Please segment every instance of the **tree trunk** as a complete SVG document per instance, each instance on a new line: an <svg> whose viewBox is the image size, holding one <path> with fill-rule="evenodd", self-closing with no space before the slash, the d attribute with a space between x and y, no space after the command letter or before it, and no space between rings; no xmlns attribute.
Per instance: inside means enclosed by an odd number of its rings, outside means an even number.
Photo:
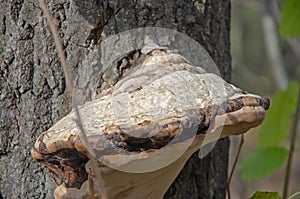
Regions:
<svg viewBox="0 0 300 199"><path fill-rule="evenodd" d="M53 191L56 186L46 169L32 160L30 151L37 137L50 127L71 110L71 98L67 92L63 73L60 65L49 29L36 0L0 0L0 85L1 89L0 120L0 198L53 198ZM92 97L93 90L87 86L87 78L93 75L95 82L101 83L101 53L95 48L101 40L101 38L134 28L152 26L161 27L176 30L189 36L201 44L209 53L218 66L224 78L228 81L230 77L230 64L231 60L229 38L230 14L230 1L196 0L170 0L166 1L156 0L143 1L107 0L88 1L76 0L48 0L48 6L53 16L58 19L61 39L66 51L68 67L75 85L79 88L87 87L84 93L80 92L76 93L77 99L82 103ZM220 141L211 153L203 159L199 159L195 153L164 197L166 198L225 198L227 172L228 150L229 140L225 139Z"/></svg>

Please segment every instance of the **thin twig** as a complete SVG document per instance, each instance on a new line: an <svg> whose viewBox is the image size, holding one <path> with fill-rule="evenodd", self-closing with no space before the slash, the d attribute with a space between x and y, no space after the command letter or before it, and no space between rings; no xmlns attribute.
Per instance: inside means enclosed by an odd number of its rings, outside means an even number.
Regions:
<svg viewBox="0 0 300 199"><path fill-rule="evenodd" d="M57 25L56 27L57 21L55 24L56 19L53 18L50 13L49 10L45 4L44 0L39 0L40 6L47 20L54 39L54 41L58 54L64 73L67 86L70 96L72 96L73 92L73 85L71 80L69 74L66 63L66 58L64 53L63 46L60 42ZM84 128L82 124L81 116L80 115L79 110L78 110L76 101L72 100L72 107L74 107L77 120L76 122L80 130L79 131L80 137L82 142L86 145L88 149L91 149L87 140L87 139ZM92 149L89 153L93 153Z"/></svg>
<svg viewBox="0 0 300 199"><path fill-rule="evenodd" d="M295 193L288 198L289 199L291 199L295 197L296 196L300 195L300 192L297 192Z"/></svg>
<svg viewBox="0 0 300 199"><path fill-rule="evenodd" d="M95 195L96 197L96 195L94 187L94 183L91 176L94 174L92 174L92 170L90 167L89 170L88 180L90 187L89 185L89 190L93 198L91 199L96 199Z"/></svg>
<svg viewBox="0 0 300 199"><path fill-rule="evenodd" d="M64 73L67 85L68 90L70 94L72 96L73 88L72 82L69 76L69 73L67 69L66 60L62 44L61 43L59 37L57 25L57 19L54 19L51 15L46 5L45 4L44 0L39 0L39 4L47 20L54 39L54 43L58 52L58 57L59 55L60 60Z"/></svg>
<svg viewBox="0 0 300 199"><path fill-rule="evenodd" d="M45 4L44 0L39 0L39 3L42 10L47 20L54 39L54 41L58 54L64 73L67 86L70 96L72 96L73 92L73 85L71 80L69 74L66 63L66 58L64 52L63 46L60 41L58 32L57 23L56 19L53 18L49 11L49 10ZM93 152L92 148L89 145L82 123L79 111L77 107L77 105L75 101L72 102L72 107L74 107L77 120L76 122L79 128L79 132L81 140L89 150L91 154Z"/></svg>
<svg viewBox="0 0 300 199"><path fill-rule="evenodd" d="M57 20L53 18L49 11L49 10L45 4L44 0L39 0L39 4L46 18L51 31L58 54L64 73L65 78L69 94L72 96L73 92L73 85L71 80L69 74L66 63L66 59L62 43L60 42L57 25ZM74 107L75 113L77 118L76 123L79 128L79 136L81 140L85 145L87 149L92 156L96 157L92 148L89 143L84 129L79 111L77 105L75 101L72 101L72 107ZM95 159L91 157L91 162L93 167L95 168L97 167L97 163ZM102 199L107 199L106 194L104 191L101 195ZM102 176L96 172L95 174L97 179L98 178ZM93 192L91 197L96 198L95 194ZM91 190L94 190L94 187L90 187ZM89 186L95 186L93 184Z"/></svg>
<svg viewBox="0 0 300 199"><path fill-rule="evenodd" d="M289 184L291 171L292 162L293 158L292 157L294 153L295 149L296 140L298 124L299 123L300 107L300 91L298 91L298 99L296 111L294 118L293 125L291 131L291 140L289 154L286 170L284 185L283 192L283 199L287 199L288 197ZM300 86L300 81L298 81L298 82Z"/></svg>
<svg viewBox="0 0 300 199"><path fill-rule="evenodd" d="M230 189L230 185L234 172L236 168L237 164L240 154L242 147L244 143L244 134L242 134L241 137L241 139L238 150L236 157L234 161L234 163L231 171L227 182L227 187L228 199L231 199Z"/></svg>

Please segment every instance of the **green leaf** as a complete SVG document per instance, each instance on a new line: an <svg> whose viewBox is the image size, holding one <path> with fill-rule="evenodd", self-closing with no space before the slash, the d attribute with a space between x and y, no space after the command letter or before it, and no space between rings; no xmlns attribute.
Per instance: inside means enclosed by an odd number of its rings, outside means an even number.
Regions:
<svg viewBox="0 0 300 199"><path fill-rule="evenodd" d="M298 0L286 0L283 6L282 12L282 16L280 26L280 34L283 36L290 36L294 37L300 35L300 27L299 23L300 19L300 1Z"/></svg>
<svg viewBox="0 0 300 199"><path fill-rule="evenodd" d="M282 197L280 197L280 195L276 192L262 192L256 191L256 192L253 196L252 195L250 199L282 199Z"/></svg>
<svg viewBox="0 0 300 199"><path fill-rule="evenodd" d="M259 179L264 177L270 174L280 167L286 159L288 155L288 150L284 148L273 148L269 149L259 150L250 155L244 160L239 164L239 168L242 172L242 175L244 179L248 180Z"/></svg>
<svg viewBox="0 0 300 199"><path fill-rule="evenodd" d="M279 147L285 141L289 134L290 129L291 117L295 111L297 103L297 99L299 90L299 84L295 81L291 81L288 86L286 90L280 91L274 95L273 99L271 103L270 109L267 111L265 120L262 125L260 129L259 140L258 145L259 149L266 149L275 147Z"/></svg>

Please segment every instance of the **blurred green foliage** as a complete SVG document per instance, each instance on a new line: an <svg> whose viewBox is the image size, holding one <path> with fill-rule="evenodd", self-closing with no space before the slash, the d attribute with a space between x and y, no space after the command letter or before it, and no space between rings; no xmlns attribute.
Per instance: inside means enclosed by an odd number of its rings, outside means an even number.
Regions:
<svg viewBox="0 0 300 199"><path fill-rule="evenodd" d="M277 192L261 192L257 191L250 199L282 199Z"/></svg>
<svg viewBox="0 0 300 199"><path fill-rule="evenodd" d="M259 146L257 150L253 153L247 157L240 163L239 167L242 171L242 175L244 179L249 180L262 178L270 174L282 166L288 155L288 150L282 147L283 143L287 140L289 134L291 117L295 112L296 108L299 89L299 84L295 81L291 81L286 90L280 91L275 94L269 110L267 113L266 118L260 130L259 142Z"/></svg>
<svg viewBox="0 0 300 199"><path fill-rule="evenodd" d="M288 154L288 150L285 148L281 147L275 147L273 148L258 150L248 156L239 166L239 167L242 171L242 175L244 179L248 180L259 179L265 177L265 176L270 174L281 166L284 162L285 161Z"/></svg>
<svg viewBox="0 0 300 199"><path fill-rule="evenodd" d="M259 143L258 145L259 149L269 149L269 148L281 146L287 138L289 134L291 122L291 117L295 112L297 104L297 100L299 88L297 81L291 81L288 86L286 90L281 91L277 92L274 96L269 110L267 111L265 120L260 129L259 139Z"/></svg>
<svg viewBox="0 0 300 199"><path fill-rule="evenodd" d="M300 27L299 23L300 19L300 1L298 0L286 0L283 6L282 13L282 15L280 27L280 34L283 36L293 36L291 37L299 36L300 34Z"/></svg>

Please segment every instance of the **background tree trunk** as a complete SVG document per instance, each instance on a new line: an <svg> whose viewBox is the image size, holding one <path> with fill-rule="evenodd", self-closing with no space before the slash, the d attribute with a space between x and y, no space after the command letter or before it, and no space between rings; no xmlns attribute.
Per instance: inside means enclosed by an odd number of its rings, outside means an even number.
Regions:
<svg viewBox="0 0 300 199"><path fill-rule="evenodd" d="M30 151L37 137L50 127L71 110L71 97L67 94L64 77L47 23L42 17L42 13L36 0L0 0L0 85L1 89L0 120L0 198L53 198L53 191L56 186L50 177L47 170L32 160ZM84 1L80 0L47 0L51 13L58 19L59 23L61 40L66 50L68 65L74 84L79 88L85 88L85 93L78 91L76 95L81 103L90 99L92 91L86 82L94 73L93 80L101 84L101 53L96 47L101 38L123 31L139 27L154 26L176 30L193 38L205 48L219 67L221 73L226 80L230 80L230 64L231 60L229 38L230 16L230 0L217 1L209 0L170 0L166 1L156 0L139 1L111 0ZM227 174L228 148L229 140L225 139L220 141L211 153L202 160L195 154L187 164L176 181L165 196L165 198L225 198L225 193Z"/></svg>

